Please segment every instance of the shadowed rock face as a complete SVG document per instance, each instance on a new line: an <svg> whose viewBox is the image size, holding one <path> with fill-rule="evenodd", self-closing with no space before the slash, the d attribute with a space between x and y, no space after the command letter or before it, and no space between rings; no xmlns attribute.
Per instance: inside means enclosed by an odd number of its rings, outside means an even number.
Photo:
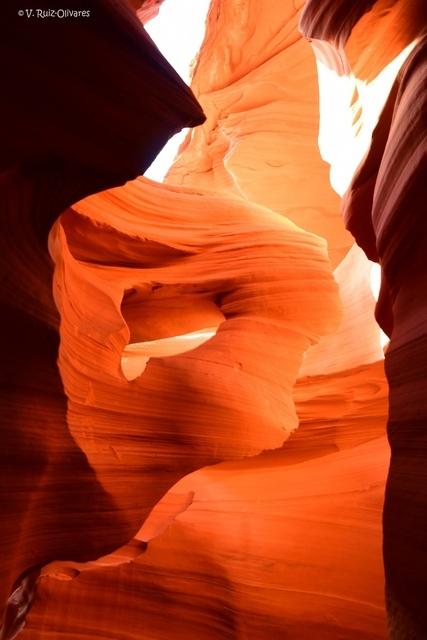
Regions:
<svg viewBox="0 0 427 640"><path fill-rule="evenodd" d="M384 515L384 543L391 624L395 638L423 638L424 523L423 468L424 329L423 200L424 150L424 38L383 76L382 70L412 42L422 23L422 6L404 2L307 2L300 26L314 42L321 86L318 92L315 61L298 28L303 3L278 0L213 0L191 88L199 103L158 52L137 21L153 18L160 3L91 3L89 20L40 23L10 11L11 29L4 43L16 53L17 76L4 71L11 89L3 117L5 141L0 188L3 221L1 301L3 306L2 429L2 602L7 602L1 640L80 640L151 640L384 639L386 635L381 540L382 505L390 449L386 440L387 390L366 255L383 265L383 286L377 313L383 328L393 331L385 362L390 385L389 436L392 452ZM188 137L164 185L139 177L172 132L202 123ZM343 218L361 249L346 230L317 146L320 104L320 149L344 187ZM334 121L342 129L341 146L326 127L331 106L323 80L336 70ZM205 333L193 350L188 341Z"/></svg>
<svg viewBox="0 0 427 640"><path fill-rule="evenodd" d="M375 4L377 0L324 0L320 3L313 0L308 0L305 4L301 18L300 25L302 32L310 38L332 42L335 46L341 46L346 44L353 29L357 23ZM394 0L389 0L388 5L393 4Z"/></svg>
<svg viewBox="0 0 427 640"><path fill-rule="evenodd" d="M90 16L75 18L37 18L36 3L29 3L28 10L35 13L30 17L18 15L15 3L8 0L3 8L9 27L2 43L5 54L2 63L2 78L8 88L6 100L2 101L1 114L4 128L1 161L2 167L17 163L35 164L39 170L42 162L58 171L58 163L77 166L87 174L100 174L104 188L134 177L144 171L171 135L185 126L198 124L203 121L203 114L186 86L158 51L125 2L91 0L85 7ZM55 9L81 9L77 2L70 7L63 1ZM86 192L94 191L91 183ZM77 188L75 176L72 184Z"/></svg>
<svg viewBox="0 0 427 640"><path fill-rule="evenodd" d="M118 512L114 500L100 484L83 451L75 443L67 425L67 400L57 365L60 319L52 295L53 264L47 250L47 233L58 214L82 196L138 175L149 165L168 137L181 127L201 123L204 115L191 93L159 53L126 6L120 3L88 2L84 7L91 12L88 18L61 20L18 17L16 3L7 3L2 9L8 26L1 44L2 81L7 89L0 105L2 137L0 188L1 210L1 272L0 294L2 331L1 404L1 599L3 605L17 577L58 557L88 560L125 543L132 534L132 524ZM56 7L73 8L76 3L60 3ZM44 5L27 3L28 11Z"/></svg>
<svg viewBox="0 0 427 640"><path fill-rule="evenodd" d="M425 264L426 222L425 211L427 164L426 118L427 90L426 80L427 62L427 10L424 2L396 2L378 2L354 30L345 47L355 75L372 82L381 70L381 62L390 60L408 45L412 48L397 75L374 132L369 150L355 175L343 201L344 218L357 241L369 256L381 263L383 276L382 290L377 310L378 320L391 337L385 360L386 370L390 391L388 434L392 453L384 509L384 556L392 638L421 638L427 635L427 621L424 595L426 588L427 561L425 531L427 512L425 461L427 453L426 436L426 338L427 322L425 298L427 275ZM336 41L336 33L318 33L311 16L317 15L317 7L309 2L302 25L307 34ZM362 40L371 42L367 50L361 53L359 62L355 57Z"/></svg>

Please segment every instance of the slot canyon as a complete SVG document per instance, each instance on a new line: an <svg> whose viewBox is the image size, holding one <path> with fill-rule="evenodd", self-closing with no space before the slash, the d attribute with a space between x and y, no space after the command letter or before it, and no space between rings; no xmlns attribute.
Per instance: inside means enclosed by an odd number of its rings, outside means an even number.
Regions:
<svg viewBox="0 0 427 640"><path fill-rule="evenodd" d="M201 0L186 0L188 34L193 30L191 4L199 6L203 30L187 83L160 50L150 30L169 5L179 14L181 0L24 0L2 0L0 194L1 211L0 568L1 640L427 640L427 0L210 0L202 17ZM150 177L156 159L183 129L175 158L160 178ZM178 21L172 28L181 49L189 37Z"/></svg>

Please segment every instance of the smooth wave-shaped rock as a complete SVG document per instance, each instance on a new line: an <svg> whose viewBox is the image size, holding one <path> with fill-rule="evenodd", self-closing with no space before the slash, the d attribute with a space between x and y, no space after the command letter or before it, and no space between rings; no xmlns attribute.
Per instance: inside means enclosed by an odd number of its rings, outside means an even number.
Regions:
<svg viewBox="0 0 427 640"><path fill-rule="evenodd" d="M101 188L123 183L149 166L159 149L178 128L203 121L203 114L193 95L157 50L125 3L93 1L86 3L91 18L52 20L19 14L15 3L7 2L3 10L8 22L1 45L1 78L7 89L0 105L2 139L0 187L1 209L1 277L0 290L2 328L1 407L1 534L0 591L1 607L12 590L19 594L19 578L51 560L64 557L86 560L107 552L128 541L131 534L128 523L118 513L112 497L105 492L81 449L75 444L67 425L67 401L57 365L60 321L52 296L53 267L47 249L47 234L57 215L78 199ZM39 3L27 3L25 11L36 11ZM72 8L74 3L57 2L56 8ZM9 623L6 618L3 633L7 636Z"/></svg>
<svg viewBox="0 0 427 640"><path fill-rule="evenodd" d="M280 446L298 424L291 394L305 349L337 324L340 307L323 242L272 212L235 197L223 197L164 186L140 179L114 190L82 200L59 221L50 235L50 249L56 265L54 295L61 317L59 366L68 400L68 426L73 437L85 453L100 482L136 528L168 488L189 471L223 460L242 457ZM211 325L213 314L222 320L213 336L195 349L176 355L151 357L143 372L130 383L122 373L121 358L127 347L141 340L164 339ZM82 238L91 239L92 257L82 256ZM116 255L108 264L104 248L107 241Z"/></svg>
<svg viewBox="0 0 427 640"><path fill-rule="evenodd" d="M425 282L426 67L425 6L418 0L337 1L211 0L206 34L189 90L157 51L139 23L154 18L161 1L88 3L97 21L61 24L57 31L13 12L5 46L16 52L17 77L4 72L12 90L2 109L5 139L0 184L3 211L1 303L4 322L2 469L6 491L2 497L2 599L7 602L1 639L54 640L271 639L385 639L386 632L380 526L384 517L384 550L390 632L393 638L424 638L426 555L423 523L427 520L425 485ZM188 135L164 185L139 177L176 129L202 124ZM384 365L390 385L390 407L370 279L370 266L362 251L382 265L382 286L376 314L391 338ZM384 515L381 511L390 453L384 429L388 411L391 452ZM34 96L43 95L47 108L42 110ZM30 59L34 75L24 72Z"/></svg>

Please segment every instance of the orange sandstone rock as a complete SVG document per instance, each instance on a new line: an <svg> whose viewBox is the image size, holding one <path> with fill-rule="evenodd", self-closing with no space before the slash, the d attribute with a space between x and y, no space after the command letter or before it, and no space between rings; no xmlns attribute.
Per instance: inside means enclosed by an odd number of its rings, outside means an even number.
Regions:
<svg viewBox="0 0 427 640"><path fill-rule="evenodd" d="M20 570L42 564L34 604L21 637L28 640L106 638L119 640L290 638L385 638L381 552L381 510L388 455L384 432L387 395L366 261L343 226L338 203L317 150L318 96L315 60L297 28L301 2L213 0L192 87L206 114L206 124L190 133L164 186L142 178L79 200L69 198L49 234L49 250L55 266L53 291L60 318L58 369L56 335L50 336L49 371L59 390L63 427L55 473L44 475L38 491L27 492L34 475L27 478L20 522L24 533L34 536L43 513L34 555L21 561ZM74 493L50 524L52 496L68 497L75 473L82 514L74 509ZM50 298L50 270L46 269L44 313L58 319ZM38 332L32 334L38 367L46 347ZM143 21L153 16L157 3L144 2L139 10ZM193 104L191 94L180 86L182 102ZM166 65L158 59L157 75L164 81ZM69 460L69 449L81 457L79 464ZM203 118L194 104L193 124ZM38 388L27 413L37 406ZM36 447L45 441L40 427ZM174 94L164 90L171 108ZM47 553L48 532L54 544Z"/></svg>

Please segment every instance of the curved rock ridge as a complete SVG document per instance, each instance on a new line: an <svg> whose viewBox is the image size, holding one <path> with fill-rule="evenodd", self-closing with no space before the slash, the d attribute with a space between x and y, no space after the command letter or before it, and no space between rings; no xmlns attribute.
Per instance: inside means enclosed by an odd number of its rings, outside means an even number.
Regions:
<svg viewBox="0 0 427 640"><path fill-rule="evenodd" d="M59 366L68 400L68 425L72 436L84 452L103 488L114 498L128 521L133 521L135 530L167 489L189 471L222 460L242 457L280 446L298 424L291 394L305 349L338 324L340 306L324 242L272 212L236 197L197 193L185 188L174 188L139 179L119 188L84 199L61 217L50 235L50 250L55 262L54 296L61 316ZM136 342L161 340L210 325L213 317L221 321L213 337L196 348L178 355L151 357L143 372L129 384L121 369L122 354Z"/></svg>
<svg viewBox="0 0 427 640"><path fill-rule="evenodd" d="M303 2L299 0L212 0L206 33L191 87L208 119L190 133L164 185L134 177L147 166L167 138L185 122L191 126L203 121L197 101L160 56L124 3L93 3L101 21L78 25L88 76L105 60L97 82L82 84L77 63L63 62L70 77L68 88L44 75L40 84L59 96L52 102L52 127L35 110L46 142L16 134L16 150L31 161L0 175L7 224L14 231L1 236L4 264L10 264L0 292L6 312L3 414L10 423L3 472L16 492L4 497L4 598L10 593L2 640L383 640L386 638L380 522L389 451L385 435L387 396L379 334L373 316L368 262L343 226L338 201L317 150L318 95L315 58L297 28ZM392 31L385 58L380 57L379 72L408 42L393 28L406 15L403 1L383 3L317 3L318 35L332 42L316 45L328 73L337 63L347 102L338 100L337 113L353 106L349 130L363 128L363 147L380 119L368 159L380 160L388 145L375 147L382 130L381 105L367 118L366 106L375 92L363 93L355 68L364 82L379 73L366 56L362 24L377 48ZM416 527L412 552L396 538L394 492L404 522L424 512L405 461L414 458L407 439L397 448L393 438L403 439L395 421L389 433L394 447L386 508L386 570L399 621L414 609L403 605L397 575L403 548L410 567L416 557L422 558L413 583L403 570L412 599L414 585L422 585L423 553L417 554L423 538ZM422 406L423 383L413 385L397 349L387 361L389 379L394 378L391 413L397 420L412 420L417 406ZM368 233L355 238L365 250L387 215L378 209L378 229L355 196L359 173L345 198L346 216ZM53 106L89 113L85 137L64 126ZM423 167L422 111L408 130L419 178ZM423 264L404 270L405 295L414 295L423 281ZM129 3L143 22L153 17L160 2ZM45 56L50 43L38 51L36 26L26 26L36 65ZM74 31L65 26L58 38L58 59L69 51ZM405 360L424 367L422 341L413 342ZM386 85L371 83L385 101L399 69L393 66ZM44 246L34 239L49 230L49 252L54 264L52 301L52 266ZM400 61L417 68L421 44ZM422 448L422 419L411 428ZM403 314L408 296L387 313ZM424 91L419 71L411 97ZM400 336L414 335L411 315ZM418 458L416 479L422 481L423 458ZM401 401L404 394L415 401L409 408ZM320 108L329 107L320 87ZM358 159L344 178L352 179ZM305 21L315 4L308 2Z"/></svg>
<svg viewBox="0 0 427 640"><path fill-rule="evenodd" d="M397 0L393 2L378 1L354 28L341 54L346 56L349 70L357 81L373 85L392 58L398 61L390 84L380 97L378 119L364 157L353 177L343 201L343 211L346 224L368 256L379 261L382 267L382 287L377 308L377 318L391 339L386 355L385 364L390 390L390 402L388 432L392 454L384 507L384 554L391 638L421 638L427 635L427 618L424 603L427 561L425 534L427 518L427 499L424 463L427 452L426 433L426 348L427 318L424 292L427 279L425 264L426 224L424 212L426 196L427 156L426 122L427 98L426 72L427 68L427 9L424 2ZM307 35L313 36L308 20L302 23ZM362 112L365 103L361 95Z"/></svg>
<svg viewBox="0 0 427 640"><path fill-rule="evenodd" d="M371 279L372 265L363 252L357 245L353 245L347 254L334 271L334 277L339 287L341 301L343 308L343 314L338 330L312 347L306 352L299 376L313 376L349 370L381 360L383 356L378 325L374 322L375 302L371 289ZM362 330L363 332L363 341L360 340Z"/></svg>
<svg viewBox="0 0 427 640"><path fill-rule="evenodd" d="M388 457L386 438L377 436L383 431L386 408L385 384L381 369L366 369L348 373L348 391L357 399L352 418L355 429L351 429L349 420L339 422L343 405L336 402L337 379L324 380L310 383L330 402L328 422L322 427L316 417L309 417L310 409L318 417L320 408L312 405L312 395L300 387L298 407L303 417L300 427L282 449L237 462L213 466L185 477L158 505L136 537L151 541L146 552L129 563L121 559L121 566L98 566L62 579L53 573L40 578L37 603L30 614L23 639L40 640L47 629L58 639L71 637L136 638L143 628L144 637L158 640L171 637L168 615L175 615L174 638L228 638L232 639L307 638L311 633L324 640L332 637L385 639L381 554L381 513L384 478ZM330 429L335 420L336 433L347 440L332 439ZM372 380L372 390L356 391L355 380L364 388ZM371 429L376 419L377 431ZM95 621L92 611L99 613Z"/></svg>
<svg viewBox="0 0 427 640"><path fill-rule="evenodd" d="M192 87L208 118L204 125L193 131L184 144L177 160L166 178L166 183L195 185L238 194L254 202L267 206L302 227L326 239L335 277L339 283L341 297L345 302L343 319L337 332L328 340L321 340L319 346L307 353L301 375L313 375L352 368L383 358L379 330L372 313L373 303L368 276L369 266L362 254L355 249L351 238L345 231L339 211L339 201L328 184L325 165L319 157L317 142L319 119L319 99L315 66L309 45L297 30L302 3L237 1L225 2L214 0L209 11L206 33L193 78ZM239 26L232 30L226 28L230 21ZM332 146L340 148L335 138ZM342 155L338 159L341 166L344 162Z"/></svg>
<svg viewBox="0 0 427 640"><path fill-rule="evenodd" d="M180 128L202 122L204 116L194 96L159 53L125 3L88 1L84 7L91 15L77 20L18 15L16 3L6 2L4 9L7 28L1 43L1 77L7 89L0 105L2 144L0 155L1 257L0 305L2 322L0 508L1 524L0 596L1 608L11 592L27 592L20 587L40 566L56 558L73 558L85 561L108 552L127 542L132 535L129 523L121 517L111 496L101 487L87 459L70 434L67 424L67 402L57 365L59 316L52 297L53 268L46 244L46 236L58 214L85 195L132 178L149 165L166 140ZM75 2L59 2L55 9L82 9ZM11 613L2 632L7 637L15 623ZM25 12L37 11L39 3L27 2ZM12 595L10 612L21 608Z"/></svg>
<svg viewBox="0 0 427 640"><path fill-rule="evenodd" d="M234 196L221 196L159 185L140 179L120 188L85 199L63 214L51 232L49 244L55 263L55 298L61 317L61 346L59 364L68 400L68 425L75 441L80 445L102 485L114 499L126 519L138 525L168 487L188 470L223 459L240 457L280 445L297 424L291 394L304 350L323 333L335 329L341 309L324 242L270 211ZM152 340L193 328L214 317L221 321L215 337L197 349L180 356L152 358L143 374L129 385L120 371L120 358L127 342L143 338ZM137 544L82 568L74 563L54 563L45 569L40 584L49 579L64 581L92 572L92 581L103 577L102 567L136 563L144 548ZM163 516L150 537L165 529ZM195 402L203 393L203 403Z"/></svg>
<svg viewBox="0 0 427 640"><path fill-rule="evenodd" d="M39 584L38 601L29 618L25 637L39 639L49 629L59 637L79 637L80 630L106 637L134 638L135 629L143 629L147 637L166 638L171 629L164 623L165 612L176 612L179 620L174 631L178 637L247 638L291 637L304 638L313 631L322 638L339 637L385 638L385 631L380 554L382 490L388 453L383 434L388 402L382 362L337 374L300 379L294 392L301 424L282 448L236 462L203 469L183 478L156 506L131 545L107 558L83 565L56 563L45 568ZM100 607L105 615L105 623L94 622L91 611ZM81 612L78 625L73 612ZM66 600L68 613L64 616L63 604ZM142 555L148 540L150 549Z"/></svg>
<svg viewBox="0 0 427 640"><path fill-rule="evenodd" d="M102 180L97 189L116 185L144 172L171 135L185 127L198 125L205 119L190 90L156 48L125 0L89 0L85 6L88 16L74 19L37 17L38 4L33 0L26 4L28 14L20 16L13 1L6 0L5 15L9 26L1 45L8 57L13 56L13 68L3 59L1 72L9 93L1 106L2 123L6 123L1 158L1 167L23 162L59 172L62 167L78 166L85 169L85 174ZM54 10L72 9L79 3L60 0ZM25 48L20 48L17 43L25 40ZM80 197L94 191L88 188ZM19 81L25 76L26 82Z"/></svg>
<svg viewBox="0 0 427 640"><path fill-rule="evenodd" d="M324 0L320 2L316 0L307 0L301 16L300 25L303 32L309 38L327 41L331 42L337 47L345 45L353 29L365 13L370 11L376 4L376 0ZM394 0L385 0L385 6L392 4Z"/></svg>
<svg viewBox="0 0 427 640"><path fill-rule="evenodd" d="M51 236L51 249L57 262L56 295L63 316L61 368L71 400L70 426L101 482L136 525L169 485L187 470L228 457L237 461L188 475L158 503L131 544L105 559L79 566L62 562L46 567L24 636L36 640L49 631L57 637L119 637L170 638L169 616L174 615L176 638L385 637L380 556L381 504L387 454L384 433L387 391L379 351L378 332L366 316L373 304L368 285L366 262L341 229L337 206L315 148L317 97L314 62L296 30L297 13L287 5L289 24L279 18L277 49L286 28L300 66L295 76L292 52L264 59L270 42L263 30L277 26L274 10L263 12L262 45L250 62L242 53L257 11L247 2L250 19L242 21L241 42L232 49L238 61L254 70L229 88L230 136L236 154L247 138L235 132L247 122L253 133L251 160L261 183L241 187L244 167L234 166L233 182L222 158L229 146L216 147L217 158L211 171L211 152L203 141L218 136L208 121L202 136L194 132L164 187L142 179L85 200L64 214ZM126 345L165 339L205 327L224 316L215 336L192 352L166 358L152 358L140 376L128 384L119 368ZM299 370L303 350L321 333L338 327L338 310L323 242L290 224L286 217L291 199L296 200L298 223L328 239L345 305L354 305L344 315L339 333L313 355L294 391L300 425L281 448L239 461L239 457L281 444L296 423L291 390ZM281 84L282 100L277 106L277 124L285 120L287 136L276 150L295 160L292 176L258 159L275 147L266 125L270 111L254 122L250 106L263 89ZM214 3L193 86L207 112L212 96L199 96L196 83L216 76L208 70L227 33L215 23L233 9L231 4ZM255 201L281 203L274 212L253 202L245 189L260 189ZM300 129L287 115L305 111L311 126ZM310 186L304 178L304 155L311 148ZM67 359L67 350L80 354L74 371ZM244 91L248 94L244 111L236 97ZM362 332L364 336L364 352L355 349ZM227 70L226 64L216 66L217 77ZM184 440L176 442L177 422ZM142 427L152 429L144 442ZM271 405L256 404L267 396ZM95 622L92 611L103 612ZM291 131L300 131L292 144ZM103 315L95 312L102 300Z"/></svg>
<svg viewBox="0 0 427 640"><path fill-rule="evenodd" d="M390 386L389 436L393 454L387 487L384 518L384 539L385 561L392 625L394 637L399 637L400 627L412 629L415 638L427 634L427 618L421 593L425 592L427 557L425 550L425 524L427 520L427 499L423 459L427 453L427 445L425 436L427 360L426 347L427 317L424 294L427 278L425 263L425 242L427 227L423 212L426 195L427 155L426 120L427 88L425 81L427 68L427 41L424 35L414 49L397 78L392 118L384 141L384 119L380 122L369 154L354 181L345 202L348 219L361 221L371 209L365 205L372 203L370 228L376 238L376 249L383 268L383 291L377 317L392 336L386 358L386 369ZM364 234L359 234L359 243L365 244Z"/></svg>
<svg viewBox="0 0 427 640"><path fill-rule="evenodd" d="M317 146L318 116L318 95L316 71L309 45L302 38L297 29L300 3L271 0L229 0L213 0L208 16L206 34L193 76L192 87L207 117L205 124L190 134L166 179L167 183L209 188L237 194L279 213L305 229L327 239L329 254L335 267L351 247L352 239L343 227L339 214L339 202L328 184L326 166L319 157Z"/></svg>

